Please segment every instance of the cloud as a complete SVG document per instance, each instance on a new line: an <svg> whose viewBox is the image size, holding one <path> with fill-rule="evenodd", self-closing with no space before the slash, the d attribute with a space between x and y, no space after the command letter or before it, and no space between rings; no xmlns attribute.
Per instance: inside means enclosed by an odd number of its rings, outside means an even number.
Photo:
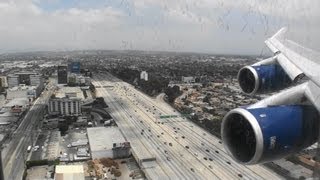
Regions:
<svg viewBox="0 0 320 180"><path fill-rule="evenodd" d="M247 0L243 1L233 0L175 0L141 0L129 1L125 0L120 2L116 0L100 1L99 3L95 0L90 1L78 0L68 4L64 1L58 0L14 0L6 1L0 0L0 42L0 52L15 51L56 50L91 49L128 49L151 50L190 51L220 53L228 53L255 54L260 53L264 46L263 41L278 29L285 25L294 30L293 37L310 46L319 47L319 37L316 33L320 30L319 20L319 13L316 8L320 3L316 0L292 0L288 2L284 0Z"/></svg>

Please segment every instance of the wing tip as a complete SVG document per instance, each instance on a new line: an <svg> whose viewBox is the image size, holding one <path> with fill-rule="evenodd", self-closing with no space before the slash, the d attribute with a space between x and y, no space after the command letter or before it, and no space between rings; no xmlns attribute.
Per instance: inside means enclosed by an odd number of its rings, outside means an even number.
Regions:
<svg viewBox="0 0 320 180"><path fill-rule="evenodd" d="M281 29L274 34L271 38L272 39L282 39L285 33L287 32L288 28L286 27L282 27Z"/></svg>

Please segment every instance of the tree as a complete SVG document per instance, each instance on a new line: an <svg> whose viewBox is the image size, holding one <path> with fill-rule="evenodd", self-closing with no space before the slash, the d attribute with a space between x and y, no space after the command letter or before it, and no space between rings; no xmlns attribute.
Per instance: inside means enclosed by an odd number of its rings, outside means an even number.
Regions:
<svg viewBox="0 0 320 180"><path fill-rule="evenodd" d="M170 87L169 87L165 90L165 94L167 95L169 103L173 103L177 97L181 95L182 93L182 91L180 91L180 87L175 85L176 86Z"/></svg>

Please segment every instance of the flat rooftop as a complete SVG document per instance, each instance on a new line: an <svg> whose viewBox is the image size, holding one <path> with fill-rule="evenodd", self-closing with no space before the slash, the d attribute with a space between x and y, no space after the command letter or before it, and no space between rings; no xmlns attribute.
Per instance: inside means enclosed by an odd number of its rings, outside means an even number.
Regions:
<svg viewBox="0 0 320 180"><path fill-rule="evenodd" d="M85 99L85 98L82 91L80 87L59 87L61 88L54 93L56 98L63 98L67 96L76 98Z"/></svg>
<svg viewBox="0 0 320 180"><path fill-rule="evenodd" d="M126 142L125 138L123 136L118 127L94 127L92 128L87 128L87 133L89 141L91 151L111 150L113 147L113 143L121 143Z"/></svg>
<svg viewBox="0 0 320 180"><path fill-rule="evenodd" d="M84 170L83 165L58 165L56 166L56 170L55 179L58 180L80 180L85 179L84 176Z"/></svg>
<svg viewBox="0 0 320 180"><path fill-rule="evenodd" d="M17 86L7 89L7 91L22 91L29 90L33 90L37 89L37 86L32 86L24 85L20 85L18 86Z"/></svg>

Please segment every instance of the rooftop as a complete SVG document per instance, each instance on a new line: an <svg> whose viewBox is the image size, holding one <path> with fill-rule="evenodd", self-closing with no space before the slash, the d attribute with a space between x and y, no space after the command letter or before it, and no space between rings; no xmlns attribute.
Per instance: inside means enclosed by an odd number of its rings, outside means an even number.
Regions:
<svg viewBox="0 0 320 180"><path fill-rule="evenodd" d="M126 141L119 129L116 127L94 127L92 128L87 128L89 142L91 151L98 151L105 150L109 150L113 148L113 143L122 143Z"/></svg>
<svg viewBox="0 0 320 180"><path fill-rule="evenodd" d="M58 180L84 180L84 170L83 165L58 165L56 166L56 170L55 179Z"/></svg>
<svg viewBox="0 0 320 180"><path fill-rule="evenodd" d="M15 98L9 101L9 102L2 106L5 108L11 108L13 106L24 106L29 104L29 102L28 98Z"/></svg>
<svg viewBox="0 0 320 180"><path fill-rule="evenodd" d="M63 98L68 96L69 97L79 98L83 100L84 98L85 100L85 98L82 91L80 87L60 87L60 89L59 90L55 92L55 97L58 98Z"/></svg>
<svg viewBox="0 0 320 180"><path fill-rule="evenodd" d="M22 85L21 83L21 85L13 87L8 89L7 91L18 91L29 90L33 90L37 89L37 86L30 86Z"/></svg>

